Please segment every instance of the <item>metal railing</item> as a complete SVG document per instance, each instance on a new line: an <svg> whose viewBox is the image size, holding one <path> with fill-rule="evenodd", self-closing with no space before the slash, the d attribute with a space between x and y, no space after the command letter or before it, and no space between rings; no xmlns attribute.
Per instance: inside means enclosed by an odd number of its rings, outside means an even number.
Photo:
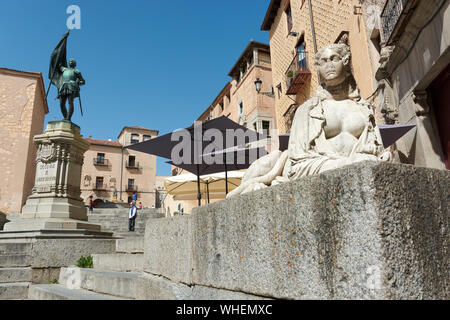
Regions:
<svg viewBox="0 0 450 320"><path fill-rule="evenodd" d="M100 158L93 158L93 161L94 165L99 166L108 166L109 164L109 163L108 159Z"/></svg>
<svg viewBox="0 0 450 320"><path fill-rule="evenodd" d="M305 82L307 78L311 73L308 67L307 53L305 50L304 52L300 52L296 54L285 74L286 84L288 89L286 93L287 95L297 94L301 87Z"/></svg>
<svg viewBox="0 0 450 320"><path fill-rule="evenodd" d="M102 183L96 183L96 186L95 184L94 190L100 190L98 191L105 190L106 190L106 185Z"/></svg>
<svg viewBox="0 0 450 320"><path fill-rule="evenodd" d="M126 167L132 169L138 169L140 168L139 163L140 162L132 161L126 161Z"/></svg>
<svg viewBox="0 0 450 320"><path fill-rule="evenodd" d="M386 43L389 43L391 39L390 39L396 26L399 19L403 12L405 7L410 0L387 0L387 1L381 15L381 20L383 32L384 39Z"/></svg>
<svg viewBox="0 0 450 320"><path fill-rule="evenodd" d="M132 192L136 191L136 192L138 191L138 187L135 185L126 185L125 188L126 192Z"/></svg>

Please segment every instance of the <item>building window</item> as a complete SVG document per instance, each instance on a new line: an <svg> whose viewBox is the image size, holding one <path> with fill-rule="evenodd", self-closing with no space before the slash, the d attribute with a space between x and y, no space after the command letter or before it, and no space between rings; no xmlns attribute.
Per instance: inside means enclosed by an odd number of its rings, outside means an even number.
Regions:
<svg viewBox="0 0 450 320"><path fill-rule="evenodd" d="M103 189L104 182L104 178L102 177L96 177L96 189Z"/></svg>
<svg viewBox="0 0 450 320"><path fill-rule="evenodd" d="M131 134L131 144L134 144L139 143L139 135L137 134Z"/></svg>
<svg viewBox="0 0 450 320"><path fill-rule="evenodd" d="M128 162L128 166L131 167L135 167L136 165L136 161L134 160L136 160L135 156L129 156Z"/></svg>
<svg viewBox="0 0 450 320"><path fill-rule="evenodd" d="M133 179L128 179L128 190L134 190L135 186L135 180Z"/></svg>
<svg viewBox="0 0 450 320"><path fill-rule="evenodd" d="M239 115L242 115L244 112L244 108L243 101L240 101L239 104Z"/></svg>
<svg viewBox="0 0 450 320"><path fill-rule="evenodd" d="M286 13L287 21L288 33L292 31L293 25L292 14L291 7L290 3L289 3L286 8L285 13Z"/></svg>
<svg viewBox="0 0 450 320"><path fill-rule="evenodd" d="M103 153L98 153L97 156L97 164L104 165L105 163L105 154Z"/></svg>
<svg viewBox="0 0 450 320"><path fill-rule="evenodd" d="M267 136L268 137L270 137L270 122L268 121L264 121L263 119L262 124L262 126L263 134Z"/></svg>
<svg viewBox="0 0 450 320"><path fill-rule="evenodd" d="M146 141L152 140L151 139L152 137L148 135L144 135L143 138L144 143Z"/></svg>
<svg viewBox="0 0 450 320"><path fill-rule="evenodd" d="M223 101L219 104L220 106L221 111L225 110L224 109L224 102Z"/></svg>

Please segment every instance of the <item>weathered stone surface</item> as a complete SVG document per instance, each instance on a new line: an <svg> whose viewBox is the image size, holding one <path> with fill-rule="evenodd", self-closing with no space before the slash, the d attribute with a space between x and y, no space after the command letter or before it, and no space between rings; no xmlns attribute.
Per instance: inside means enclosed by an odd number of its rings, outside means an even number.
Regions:
<svg viewBox="0 0 450 320"><path fill-rule="evenodd" d="M116 252L127 253L144 253L144 238L143 236L141 237L132 237L121 239L116 240Z"/></svg>
<svg viewBox="0 0 450 320"><path fill-rule="evenodd" d="M388 163L365 162L247 194L196 209L192 215L193 239L193 284L214 287L267 297L304 299L446 299L450 297L448 272L449 268L448 235L450 172ZM153 226L152 238L146 238L146 247L158 243L160 256L166 265L175 265L180 256L188 260L188 235L177 238L163 235L176 234L166 225ZM146 265L162 274L172 274ZM174 243L185 250L171 249Z"/></svg>
<svg viewBox="0 0 450 320"><path fill-rule="evenodd" d="M77 289L69 289L61 285L54 284L50 285L41 284L39 285L31 285L29 289L28 299L33 300L122 300L121 298L112 296L99 294L85 290Z"/></svg>
<svg viewBox="0 0 450 320"><path fill-rule="evenodd" d="M29 283L8 283L4 284L0 284L0 300L15 299L24 299L27 297L28 293Z"/></svg>
<svg viewBox="0 0 450 320"><path fill-rule="evenodd" d="M84 289L100 293L122 297L131 299L135 299L137 294L137 284L140 274L129 272L125 273L101 270L77 268L71 267L67 268L61 268L60 274L59 283L66 286L71 289Z"/></svg>
<svg viewBox="0 0 450 320"><path fill-rule="evenodd" d="M144 273L140 276L137 287L137 299L142 300L258 300L263 298L243 293L201 286L193 286L191 287L183 284L170 281L162 277Z"/></svg>
<svg viewBox="0 0 450 320"><path fill-rule="evenodd" d="M24 267L26 268L0 268L0 283L26 282L31 282L32 280L32 269L30 268Z"/></svg>
<svg viewBox="0 0 450 320"><path fill-rule="evenodd" d="M51 282L59 279L59 276L60 268L34 268L36 269L32 269L32 283L35 284L48 284Z"/></svg>
<svg viewBox="0 0 450 320"><path fill-rule="evenodd" d="M113 254L96 254L92 255L93 259L93 264L95 269L114 271L121 272L142 272L143 270L144 254L123 254L115 253Z"/></svg>
<svg viewBox="0 0 450 320"><path fill-rule="evenodd" d="M34 268L64 267L77 264L75 263L83 256L85 257L93 254L110 253L114 252L115 244L115 239L84 239L38 239L33 245L31 261L31 266Z"/></svg>
<svg viewBox="0 0 450 320"><path fill-rule="evenodd" d="M25 267L30 266L31 262L31 258L30 255L26 254L0 254L0 266L5 268L16 267Z"/></svg>
<svg viewBox="0 0 450 320"><path fill-rule="evenodd" d="M173 282L158 276L153 275L149 274L142 274L139 279L137 287L137 300L188 300L192 294L192 290L189 286L182 284Z"/></svg>
<svg viewBox="0 0 450 320"><path fill-rule="evenodd" d="M145 239L144 264L144 271L156 275L161 275L175 282L183 283L188 285L192 283L192 232L191 228L192 216L177 216L170 218L149 220L146 226Z"/></svg>
<svg viewBox="0 0 450 320"><path fill-rule="evenodd" d="M268 300L268 298L258 297L258 296L246 294L241 292L237 292L208 287L200 286L195 285L193 288L192 293L188 300Z"/></svg>

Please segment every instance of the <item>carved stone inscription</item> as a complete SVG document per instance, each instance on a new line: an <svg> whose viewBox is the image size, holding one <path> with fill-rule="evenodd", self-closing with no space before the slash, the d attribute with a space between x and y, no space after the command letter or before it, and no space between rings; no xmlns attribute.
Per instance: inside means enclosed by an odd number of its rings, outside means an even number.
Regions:
<svg viewBox="0 0 450 320"><path fill-rule="evenodd" d="M36 177L36 181L35 185L37 192L41 193L46 192L51 192L51 187L56 185L57 177L57 161L49 163L41 163L43 162L38 163Z"/></svg>

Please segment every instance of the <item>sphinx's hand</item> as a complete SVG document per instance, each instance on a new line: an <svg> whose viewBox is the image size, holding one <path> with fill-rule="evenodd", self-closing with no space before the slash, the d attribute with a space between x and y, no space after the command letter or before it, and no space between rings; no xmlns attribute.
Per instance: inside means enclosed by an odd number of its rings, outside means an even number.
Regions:
<svg viewBox="0 0 450 320"><path fill-rule="evenodd" d="M390 151L384 151L379 157L378 159L381 161L383 161L387 162L392 161L393 158L392 155Z"/></svg>

